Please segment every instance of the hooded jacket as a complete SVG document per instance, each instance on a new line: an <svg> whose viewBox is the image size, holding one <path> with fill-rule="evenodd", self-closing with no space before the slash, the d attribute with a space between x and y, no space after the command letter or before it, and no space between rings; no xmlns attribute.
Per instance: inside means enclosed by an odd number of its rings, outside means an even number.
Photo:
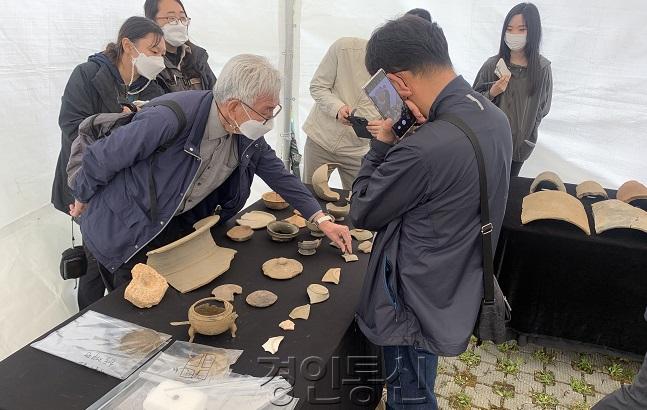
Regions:
<svg viewBox="0 0 647 410"><path fill-rule="evenodd" d="M154 82L150 82L141 92L129 96L126 91L126 87L117 68L104 53L98 53L89 57L88 61L77 66L73 71L69 79L62 97L58 123L61 130L61 146L54 176L51 201L55 208L67 214L69 211L68 206L75 201L70 188L67 184L67 173L66 169L70 154L72 143L77 136L80 123L89 116L100 113L117 113L122 112L123 107L120 103L137 100L150 100L164 94L163 90ZM148 81L141 76L129 89L138 90L145 86Z"/></svg>

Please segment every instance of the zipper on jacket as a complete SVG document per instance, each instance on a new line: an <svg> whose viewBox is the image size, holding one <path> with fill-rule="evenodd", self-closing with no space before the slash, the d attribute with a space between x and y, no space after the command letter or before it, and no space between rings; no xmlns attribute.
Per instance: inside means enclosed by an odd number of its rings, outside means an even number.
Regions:
<svg viewBox="0 0 647 410"><path fill-rule="evenodd" d="M389 283L389 279L393 273L391 265L385 255L384 262L384 273L383 275L387 296L390 300L394 308L395 314L395 321L398 322L398 307L397 298L394 292ZM387 277L387 268L389 273L388 278Z"/></svg>

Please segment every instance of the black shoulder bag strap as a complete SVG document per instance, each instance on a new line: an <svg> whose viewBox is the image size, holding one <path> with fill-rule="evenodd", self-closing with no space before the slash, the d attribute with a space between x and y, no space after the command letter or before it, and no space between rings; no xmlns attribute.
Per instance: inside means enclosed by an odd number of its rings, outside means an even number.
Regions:
<svg viewBox="0 0 647 410"><path fill-rule="evenodd" d="M158 216L157 195L153 172L153 163L157 154L163 152L173 144L181 132L185 129L187 122L184 112L181 107L177 102L170 100L164 100L146 104L144 107L164 106L172 110L177 118L178 126L173 137L168 140L158 147L154 154L150 156L149 163L149 176L148 180L149 184L149 193L150 213L151 221L155 222Z"/></svg>
<svg viewBox="0 0 647 410"><path fill-rule="evenodd" d="M473 130L461 119L455 115L447 114L442 114L435 119L448 122L460 129L469 139L476 155L479 175L480 195L481 233L482 243L483 271L484 298L483 303L487 305L493 305L495 302L494 289L494 274L493 259L492 240L491 235L493 231L493 226L490 220L487 183L484 160L480 145Z"/></svg>
<svg viewBox="0 0 647 410"><path fill-rule="evenodd" d="M147 108L149 107L164 106L172 110L177 118L178 122L178 126L175 135L163 144L158 148L157 152L163 152L172 145L182 130L186 127L187 123L186 117L184 112L180 105L176 102L172 100L164 100L145 104L144 107Z"/></svg>

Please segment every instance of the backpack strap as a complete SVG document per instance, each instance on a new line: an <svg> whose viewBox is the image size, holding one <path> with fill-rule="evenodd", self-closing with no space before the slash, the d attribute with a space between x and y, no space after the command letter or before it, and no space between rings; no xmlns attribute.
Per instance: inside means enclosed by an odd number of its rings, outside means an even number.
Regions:
<svg viewBox="0 0 647 410"><path fill-rule="evenodd" d="M95 128L95 119L96 121L98 115L100 115L101 114L96 114L90 117L89 127L88 128L92 134L92 135L96 141L100 137L98 134L96 129Z"/></svg>
<svg viewBox="0 0 647 410"><path fill-rule="evenodd" d="M170 139L160 146L157 150L157 152L163 152L171 146L175 141L175 140L184 129L186 127L187 123L186 117L184 112L180 105L176 102L172 100L163 100L159 101L145 104L144 107L164 106L172 110L176 117L178 122L178 126L175 135Z"/></svg>
<svg viewBox="0 0 647 410"><path fill-rule="evenodd" d="M168 140L158 147L154 154L149 157L149 174L148 178L149 190L150 218L154 223L158 217L158 208L156 187L153 172L153 166L156 155L165 151L173 144L180 134L186 127L187 123L186 117L181 107L177 102L170 100L164 100L146 104L144 107L164 106L172 110L177 118L178 126L173 137Z"/></svg>

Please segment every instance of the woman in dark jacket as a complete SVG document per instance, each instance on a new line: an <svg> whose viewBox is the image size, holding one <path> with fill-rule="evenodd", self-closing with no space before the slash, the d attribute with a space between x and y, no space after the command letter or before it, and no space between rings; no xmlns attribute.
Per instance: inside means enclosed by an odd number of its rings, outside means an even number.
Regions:
<svg viewBox="0 0 647 410"><path fill-rule="evenodd" d="M90 57L88 61L77 66L73 71L69 79L64 92L59 117L59 125L62 131L61 149L59 155L52 191L52 202L57 209L67 214L74 198L67 184L67 175L66 171L72 144L77 135L79 124L86 118L97 113L118 113L135 107L131 104L136 100L147 101L165 93L154 80L159 72L164 69L163 58L165 47L162 29L152 21L143 17L131 17L124 22L119 31L117 43L109 43L105 50ZM105 289L93 257L86 251L88 258L88 271L79 279L78 298L79 308L83 309L103 296Z"/></svg>
<svg viewBox="0 0 647 410"><path fill-rule="evenodd" d="M166 69L159 75L157 81L166 93L171 92L190 90L212 90L215 84L216 78L208 63L208 55L205 49L201 48L189 41L188 30L191 20L188 16L182 2L178 0L146 0L144 7L145 16L158 23L164 32L167 52L165 56Z"/></svg>
<svg viewBox="0 0 647 410"><path fill-rule="evenodd" d="M531 3L520 3L511 9L504 21L501 37L499 54L488 59L479 71L473 88L487 97L506 113L510 123L513 139L513 158L511 174L517 177L525 160L529 158L537 142L539 125L550 109L552 97L552 80L551 63L539 53L542 31L539 10ZM495 74L499 59L503 60L511 73Z"/></svg>

